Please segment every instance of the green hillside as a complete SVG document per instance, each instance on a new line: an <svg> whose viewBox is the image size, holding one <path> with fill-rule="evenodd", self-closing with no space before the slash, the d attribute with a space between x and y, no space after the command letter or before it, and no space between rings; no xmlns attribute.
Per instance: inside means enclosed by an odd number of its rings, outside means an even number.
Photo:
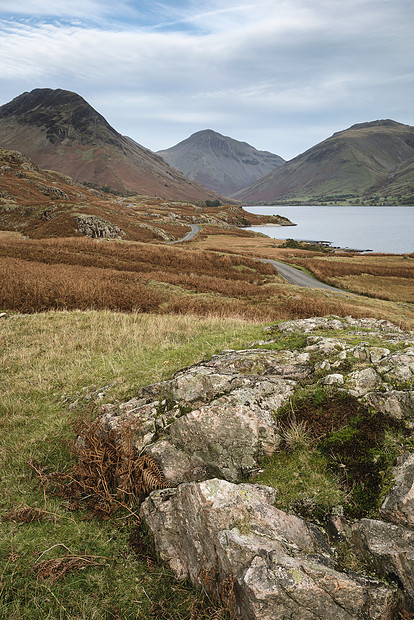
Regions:
<svg viewBox="0 0 414 620"><path fill-rule="evenodd" d="M355 125L349 129L339 132L283 165L248 188L234 195L239 199L248 202L264 202L271 203L279 201L294 202L339 203L371 204L380 203L389 195L391 203L406 204L412 194L414 175L414 127L387 120Z"/></svg>

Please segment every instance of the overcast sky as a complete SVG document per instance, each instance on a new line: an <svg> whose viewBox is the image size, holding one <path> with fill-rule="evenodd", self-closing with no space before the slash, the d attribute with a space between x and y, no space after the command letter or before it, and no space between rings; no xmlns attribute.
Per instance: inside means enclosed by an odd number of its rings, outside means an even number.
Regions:
<svg viewBox="0 0 414 620"><path fill-rule="evenodd" d="M356 123L385 118L414 125L414 0L238 0L59 0L0 0L0 105L24 92L43 87L68 89L82 95L115 129L154 151L172 146L198 130L209 128L290 159L333 133Z"/></svg>

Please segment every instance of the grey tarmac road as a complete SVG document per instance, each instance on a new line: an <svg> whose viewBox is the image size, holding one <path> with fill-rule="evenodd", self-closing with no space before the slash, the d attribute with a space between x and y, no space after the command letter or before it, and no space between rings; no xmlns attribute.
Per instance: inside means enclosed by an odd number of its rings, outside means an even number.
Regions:
<svg viewBox="0 0 414 620"><path fill-rule="evenodd" d="M324 283L298 269L284 263L275 260L258 258L259 261L273 265L282 277L288 282L294 285L309 288L329 290L332 291L350 294L347 292Z"/></svg>
<svg viewBox="0 0 414 620"><path fill-rule="evenodd" d="M282 277L289 283L298 286L307 288L320 289L336 292L351 294L347 292L324 283L298 269L284 263L271 259L256 258L256 260L273 265ZM179 243L193 239L201 230L200 225L191 224L191 229L182 239L167 243L170 244L174 244Z"/></svg>
<svg viewBox="0 0 414 620"><path fill-rule="evenodd" d="M188 241L192 239L201 231L201 227L199 225L191 224L190 225L191 229L183 238L170 242L167 243L170 244L174 244L183 242Z"/></svg>

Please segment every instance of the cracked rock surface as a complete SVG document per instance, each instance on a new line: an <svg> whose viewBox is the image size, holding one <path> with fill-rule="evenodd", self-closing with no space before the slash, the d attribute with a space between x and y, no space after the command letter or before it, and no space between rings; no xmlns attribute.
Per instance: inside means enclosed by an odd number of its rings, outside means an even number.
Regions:
<svg viewBox="0 0 414 620"><path fill-rule="evenodd" d="M231 576L236 579L237 618L258 619L391 619L395 617L399 588L405 598L406 609L414 610L414 454L409 451L396 463L388 493L383 502L380 515L384 520L364 519L352 524L338 518L337 535L353 546L353 553L372 566L377 577L335 570L334 553L321 529L274 507L277 493L273 488L244 482L261 466L263 458L280 449L282 431L278 425L277 411L303 386L317 386L350 394L372 410L395 419L411 432L414 426L414 335L384 320L329 317L314 317L309 319L290 321L268 328L269 339L248 344L242 351L227 351L177 372L170 380L144 387L127 403L102 405L101 428L120 434L132 428L135 448L156 458L171 488L155 491L142 504L141 515L153 533L158 551L178 577L198 583L200 570L214 568L221 581ZM302 347L280 350L280 337L301 334Z"/></svg>
<svg viewBox="0 0 414 620"><path fill-rule="evenodd" d="M391 619L395 605L395 589L377 580L338 572L333 568L329 550L320 533L315 528L296 516L287 514L273 506L274 490L260 485L248 484L235 485L219 479L213 479L202 482L182 484L178 488L153 492L142 505L141 514L153 533L158 551L179 578L190 578L195 583L200 582L200 568L214 569L221 580L232 575L237 583L236 618L266 620L294 618L317 619L335 618L339 619L362 618Z"/></svg>

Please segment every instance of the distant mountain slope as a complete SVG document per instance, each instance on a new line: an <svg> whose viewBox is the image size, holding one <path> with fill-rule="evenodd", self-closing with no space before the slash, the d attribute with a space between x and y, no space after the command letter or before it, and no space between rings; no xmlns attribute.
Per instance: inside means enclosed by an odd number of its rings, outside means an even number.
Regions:
<svg viewBox="0 0 414 620"><path fill-rule="evenodd" d="M238 228L269 223L285 226L292 223L281 216L261 216L248 213L242 207L232 204L206 208L192 202L150 197L132 196L121 198L111 193L91 189L58 172L42 170L25 154L0 147L0 238L3 230L33 238L72 237L90 236L96 238L111 238L145 242L163 243L182 239L194 224L202 225L207 234L232 230L234 235L255 236L251 232Z"/></svg>
<svg viewBox="0 0 414 620"><path fill-rule="evenodd" d="M101 187L107 186L120 191L128 190L146 195L154 195L170 199L193 200L216 199L215 193L188 179L182 174L165 163L160 157L120 134L78 94L66 90L36 89L18 96L10 102L0 107L0 146L24 152L41 168L54 170L68 175L81 182L91 182Z"/></svg>
<svg viewBox="0 0 414 620"><path fill-rule="evenodd" d="M382 120L355 125L337 133L293 159L247 188L234 194L235 198L247 202L270 202L283 199L291 201L315 200L320 201L338 198L349 199L370 195L388 182L399 166L414 156L414 128L391 120Z"/></svg>
<svg viewBox="0 0 414 620"><path fill-rule="evenodd" d="M283 159L279 156L266 151L260 151L245 142L241 142L208 129L194 133L190 137L169 149L158 151L158 155L162 156L167 163L181 171L188 177L223 195L228 196L252 183L284 163Z"/></svg>
<svg viewBox="0 0 414 620"><path fill-rule="evenodd" d="M397 166L392 168L385 182L372 190L371 195L379 201L383 203L393 203L410 205L414 205L414 155Z"/></svg>
<svg viewBox="0 0 414 620"><path fill-rule="evenodd" d="M125 201L113 195L90 189L60 173L42 170L26 154L0 148L0 231L4 230L18 232L32 238L65 237L77 237L85 235L109 237L148 242L158 242L177 238L185 234L186 229L181 226L161 223L155 218L149 219L145 214L145 205L142 213L139 209L132 211L129 200Z"/></svg>

